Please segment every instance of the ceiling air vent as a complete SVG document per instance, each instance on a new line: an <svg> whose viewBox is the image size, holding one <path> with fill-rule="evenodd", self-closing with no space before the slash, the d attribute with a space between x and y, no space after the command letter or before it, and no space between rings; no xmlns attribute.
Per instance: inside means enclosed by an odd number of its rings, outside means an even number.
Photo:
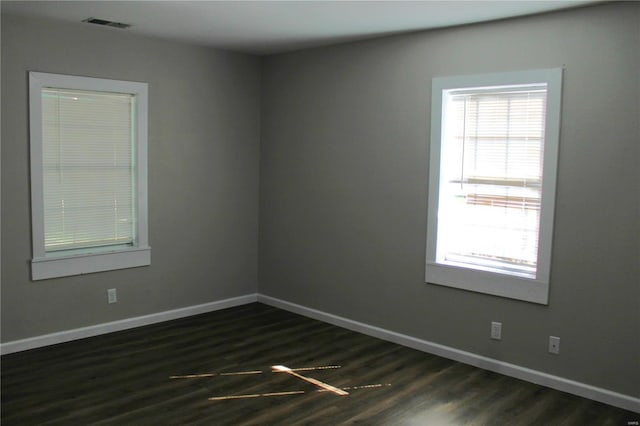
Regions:
<svg viewBox="0 0 640 426"><path fill-rule="evenodd" d="M98 25L107 26L124 29L128 28L132 25L123 23L110 21L91 17L91 18L84 19L82 22L84 22Z"/></svg>

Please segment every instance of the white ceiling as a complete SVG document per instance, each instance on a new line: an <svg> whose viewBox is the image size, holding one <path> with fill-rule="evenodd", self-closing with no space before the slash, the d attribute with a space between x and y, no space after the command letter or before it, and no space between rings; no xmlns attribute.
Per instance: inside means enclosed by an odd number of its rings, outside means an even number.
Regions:
<svg viewBox="0 0 640 426"><path fill-rule="evenodd" d="M597 2L597 0L513 1L335 1L237 1L1 1L2 13L48 18L77 23L90 17L132 24L131 28L123 30L107 28L112 31L124 31L249 53L269 54L395 33L443 27L494 20L574 7Z"/></svg>

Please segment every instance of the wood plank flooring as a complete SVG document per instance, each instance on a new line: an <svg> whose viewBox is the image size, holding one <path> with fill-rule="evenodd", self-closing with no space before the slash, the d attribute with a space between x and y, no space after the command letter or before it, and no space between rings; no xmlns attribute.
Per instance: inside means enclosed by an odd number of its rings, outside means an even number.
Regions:
<svg viewBox="0 0 640 426"><path fill-rule="evenodd" d="M626 425L640 419L637 414L476 368L353 332L258 303L254 303L202 315L14 354L2 356L1 415L2 425L342 425ZM340 396L286 373L271 372L272 365L284 365L290 368L327 367L313 370L295 370L300 374L347 391L350 395ZM190 378L170 378L184 375L204 375ZM209 400L213 397L235 397L227 399Z"/></svg>

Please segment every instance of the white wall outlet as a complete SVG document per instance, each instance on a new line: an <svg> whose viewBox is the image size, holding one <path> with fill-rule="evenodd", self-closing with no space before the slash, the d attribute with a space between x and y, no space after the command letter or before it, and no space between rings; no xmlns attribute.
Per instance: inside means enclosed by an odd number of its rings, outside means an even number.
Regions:
<svg viewBox="0 0 640 426"><path fill-rule="evenodd" d="M497 340L501 340L501 333L502 323L500 322L492 322L491 325L491 339Z"/></svg>
<svg viewBox="0 0 640 426"><path fill-rule="evenodd" d="M118 302L117 301L117 293L115 288L111 289L109 289L107 290L108 296L108 302L109 304Z"/></svg>
<svg viewBox="0 0 640 426"><path fill-rule="evenodd" d="M560 337L553 336L549 336L549 345L548 349L549 353L555 354L559 354L560 348Z"/></svg>

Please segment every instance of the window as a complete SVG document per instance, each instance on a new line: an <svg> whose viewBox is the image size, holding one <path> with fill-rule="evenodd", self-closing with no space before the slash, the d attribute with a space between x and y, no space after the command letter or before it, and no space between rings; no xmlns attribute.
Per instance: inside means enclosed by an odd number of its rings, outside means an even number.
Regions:
<svg viewBox="0 0 640 426"><path fill-rule="evenodd" d="M548 297L558 144L562 69L527 71L433 79L426 276L427 282L544 304L548 303Z"/></svg>
<svg viewBox="0 0 640 426"><path fill-rule="evenodd" d="M33 280L149 265L150 259L147 230L147 83L140 83L32 72L29 74L30 88L30 133L33 260L31 264Z"/></svg>

